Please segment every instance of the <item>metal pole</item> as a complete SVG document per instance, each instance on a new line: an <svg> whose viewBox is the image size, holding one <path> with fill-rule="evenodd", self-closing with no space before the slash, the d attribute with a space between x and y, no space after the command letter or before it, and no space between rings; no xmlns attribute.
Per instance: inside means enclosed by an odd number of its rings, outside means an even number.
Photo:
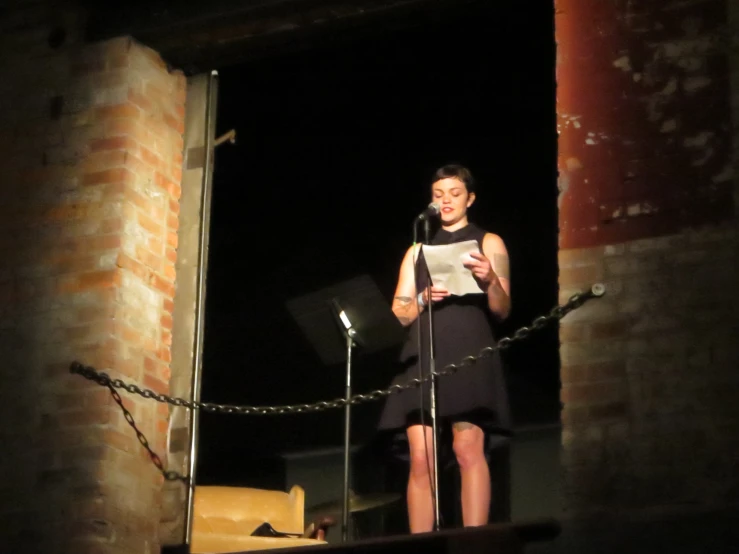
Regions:
<svg viewBox="0 0 739 554"><path fill-rule="evenodd" d="M203 171L203 182L201 194L201 204L198 265L197 274L195 326L193 370L191 385L192 401L196 402L200 401L204 330L204 316L206 292L206 283L211 207L212 185L212 168L216 120L215 115L217 104L217 71L212 71L209 78L205 122L206 135L204 148L205 156ZM186 499L185 532L185 544L190 545L192 536L193 510L199 429L199 411L195 408L191 413L188 479Z"/></svg>
<svg viewBox="0 0 739 554"><path fill-rule="evenodd" d="M356 333L353 329L348 329L346 333L347 353L346 374L345 397L347 401L345 405L344 440L344 464L343 487L342 529L342 541L347 542L348 537L349 515L349 502L350 452L350 437L351 407L348 401L351 397L351 365L353 342L353 338Z"/></svg>
<svg viewBox="0 0 739 554"><path fill-rule="evenodd" d="M433 312L430 291L430 289L428 295L429 300L428 307L429 353L430 395L430 413L432 421L432 431L433 483L434 529L438 531L440 528L440 522L438 464L437 423L436 388L435 354L434 339ZM430 244L430 225L428 219L424 220L425 240L426 244Z"/></svg>

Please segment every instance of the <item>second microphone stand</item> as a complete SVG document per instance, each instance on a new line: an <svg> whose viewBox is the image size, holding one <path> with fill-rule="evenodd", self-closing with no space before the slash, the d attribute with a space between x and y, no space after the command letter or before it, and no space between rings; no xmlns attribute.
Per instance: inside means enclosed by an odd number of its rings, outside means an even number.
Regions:
<svg viewBox="0 0 739 554"><path fill-rule="evenodd" d="M428 364L430 380L430 412L432 427L432 450L433 464L432 468L433 482L432 489L434 512L434 530L439 531L440 523L438 463L437 428L436 382L433 312L431 298L431 285L430 276L427 271L427 281L426 286L428 302L427 307L428 314L429 360ZM430 218L421 216L420 220L424 222L424 244L430 244ZM414 227L414 243L417 242L417 221ZM420 312L419 315L419 355L421 350L420 329ZM419 364L422 364L422 357L419 356Z"/></svg>

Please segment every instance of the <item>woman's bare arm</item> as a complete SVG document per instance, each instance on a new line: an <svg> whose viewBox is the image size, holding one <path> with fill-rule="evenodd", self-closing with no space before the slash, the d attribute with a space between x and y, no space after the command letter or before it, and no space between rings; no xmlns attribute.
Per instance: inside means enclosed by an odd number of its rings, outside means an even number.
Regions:
<svg viewBox="0 0 739 554"><path fill-rule="evenodd" d="M483 239L483 253L490 261L493 274L488 286L487 291L489 310L500 320L505 320L510 313L511 307L509 258L507 250L503 241L499 236L488 232Z"/></svg>
<svg viewBox="0 0 739 554"><path fill-rule="evenodd" d="M407 326L411 324L419 315L416 298L417 294L415 282L414 262L421 245L417 245L414 253L414 247L410 247L407 251L402 261L399 276L398 283L392 303L392 310L402 325Z"/></svg>

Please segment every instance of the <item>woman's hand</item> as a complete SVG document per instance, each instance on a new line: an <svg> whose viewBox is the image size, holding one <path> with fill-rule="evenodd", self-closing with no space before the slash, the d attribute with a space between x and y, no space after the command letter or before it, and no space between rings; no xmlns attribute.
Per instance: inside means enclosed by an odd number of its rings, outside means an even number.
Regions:
<svg viewBox="0 0 739 554"><path fill-rule="evenodd" d="M474 260L464 262L463 265L472 272L474 276L482 286L483 290L487 290L489 286L498 281L498 276L492 268L492 265L490 261L484 254L477 252L472 252L468 255Z"/></svg>
<svg viewBox="0 0 739 554"><path fill-rule="evenodd" d="M430 287L431 297L431 302L436 303L440 302L446 298L450 296L450 294L448 290L442 287L434 286ZM428 295L429 289L425 289L422 293L423 305L428 306L429 302Z"/></svg>

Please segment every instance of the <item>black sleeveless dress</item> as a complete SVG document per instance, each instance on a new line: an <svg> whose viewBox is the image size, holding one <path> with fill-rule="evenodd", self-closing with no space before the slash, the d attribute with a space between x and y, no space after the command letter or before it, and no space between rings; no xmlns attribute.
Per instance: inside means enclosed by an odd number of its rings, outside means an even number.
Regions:
<svg viewBox="0 0 739 554"><path fill-rule="evenodd" d="M511 434L510 413L502 359L497 351L493 356L480 360L471 366L463 367L454 374L437 378L437 426L442 436L439 444L440 454L445 441L443 435L449 432L450 424L456 421L464 421L476 424L485 431L487 448L493 448ZM461 362L466 356L477 356L482 349L496 344L495 324L487 304L487 296L482 293L450 297L432 306L434 329L435 359L436 372L442 371L447 364ZM404 432L409 425L423 423L430 426L430 387L427 383L420 387L407 389L389 396L381 414L378 427L381 432L393 431L393 451L404 459L407 455L407 438ZM428 374L429 340L428 309L408 327L408 334L400 356L404 371L393 380L393 384L401 384ZM440 228L430 242L437 245L476 240L481 248L485 231L471 223L453 233ZM422 249L417 261L417 291L424 290L429 279ZM418 356L418 325L421 325L421 337L423 362L419 371Z"/></svg>

